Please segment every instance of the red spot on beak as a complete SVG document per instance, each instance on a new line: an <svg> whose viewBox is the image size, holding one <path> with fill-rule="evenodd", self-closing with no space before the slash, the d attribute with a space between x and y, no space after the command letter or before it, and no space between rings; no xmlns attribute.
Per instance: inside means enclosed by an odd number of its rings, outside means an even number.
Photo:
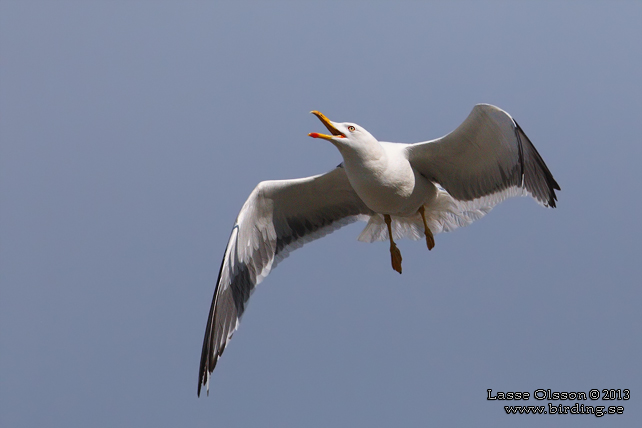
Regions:
<svg viewBox="0 0 642 428"><path fill-rule="evenodd" d="M315 132L311 133L308 134L308 135L313 138L318 138L319 136L319 134Z"/></svg>

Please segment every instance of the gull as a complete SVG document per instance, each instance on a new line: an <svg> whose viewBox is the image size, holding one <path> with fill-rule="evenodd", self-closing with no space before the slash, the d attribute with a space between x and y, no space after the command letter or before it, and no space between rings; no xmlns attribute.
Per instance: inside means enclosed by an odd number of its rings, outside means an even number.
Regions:
<svg viewBox="0 0 642 428"><path fill-rule="evenodd" d="M343 159L339 166L327 173L305 178L261 182L254 189L240 211L231 232L221 265L207 322L199 370L198 396L204 384L209 392L210 376L233 334L237 329L250 295L271 270L292 251L345 225L360 220L368 222L358 239L365 242L389 240L392 268L401 274L402 257L394 239L408 238L415 239L425 238L429 251L435 246L434 234L450 231L469 224L487 214L494 206L508 197L530 195L542 206L555 208L557 198L554 190L561 190L542 158L516 121L507 112L488 104L477 104L461 125L452 132L438 139L412 144L380 142L365 129L357 124L332 122L319 111L311 111L325 126L331 134L309 133L310 137L329 141L338 149Z"/></svg>

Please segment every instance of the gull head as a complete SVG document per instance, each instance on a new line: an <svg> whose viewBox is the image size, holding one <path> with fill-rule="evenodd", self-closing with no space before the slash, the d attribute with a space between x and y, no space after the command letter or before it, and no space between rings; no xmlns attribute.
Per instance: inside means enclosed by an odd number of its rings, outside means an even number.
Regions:
<svg viewBox="0 0 642 428"><path fill-rule="evenodd" d="M331 134L330 135L313 132L308 134L311 138L319 138L327 140L334 144L338 149L348 148L359 149L357 148L366 147L378 142L369 132L359 125L352 123L339 123L330 121L325 115L317 111L311 111L325 126Z"/></svg>

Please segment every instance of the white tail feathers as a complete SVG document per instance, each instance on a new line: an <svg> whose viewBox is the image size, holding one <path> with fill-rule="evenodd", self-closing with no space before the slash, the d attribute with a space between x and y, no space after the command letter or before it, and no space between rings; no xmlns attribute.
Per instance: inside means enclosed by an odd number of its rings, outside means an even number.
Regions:
<svg viewBox="0 0 642 428"><path fill-rule="evenodd" d="M427 224L433 234L451 231L460 227L466 226L485 215L498 203L517 192L506 191L470 201L458 201L452 198L449 193L439 186L435 199L428 205L424 205ZM392 217L392 230L394 239L407 238L417 240L424 237L424 227L421 217L418 213L411 217ZM358 238L359 241L371 243L371 242L388 240L387 228L382 214L376 214L371 217L366 226Z"/></svg>

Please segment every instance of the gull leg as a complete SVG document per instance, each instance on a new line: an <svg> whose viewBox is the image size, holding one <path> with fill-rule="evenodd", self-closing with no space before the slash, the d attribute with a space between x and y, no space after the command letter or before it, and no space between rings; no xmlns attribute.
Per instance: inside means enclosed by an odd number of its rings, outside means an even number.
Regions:
<svg viewBox="0 0 642 428"><path fill-rule="evenodd" d="M420 207L418 211L421 215L423 221L425 232L427 246L430 251L435 245L434 237L432 233L427 224L425 216L425 209L423 205Z"/></svg>
<svg viewBox="0 0 642 428"><path fill-rule="evenodd" d="M390 242L390 250L391 256L392 266L394 270L401 274L402 272L402 265L401 267L402 257L400 251L397 246L393 240L392 232L391 227L391 219L390 215L385 214L384 217L388 230Z"/></svg>

